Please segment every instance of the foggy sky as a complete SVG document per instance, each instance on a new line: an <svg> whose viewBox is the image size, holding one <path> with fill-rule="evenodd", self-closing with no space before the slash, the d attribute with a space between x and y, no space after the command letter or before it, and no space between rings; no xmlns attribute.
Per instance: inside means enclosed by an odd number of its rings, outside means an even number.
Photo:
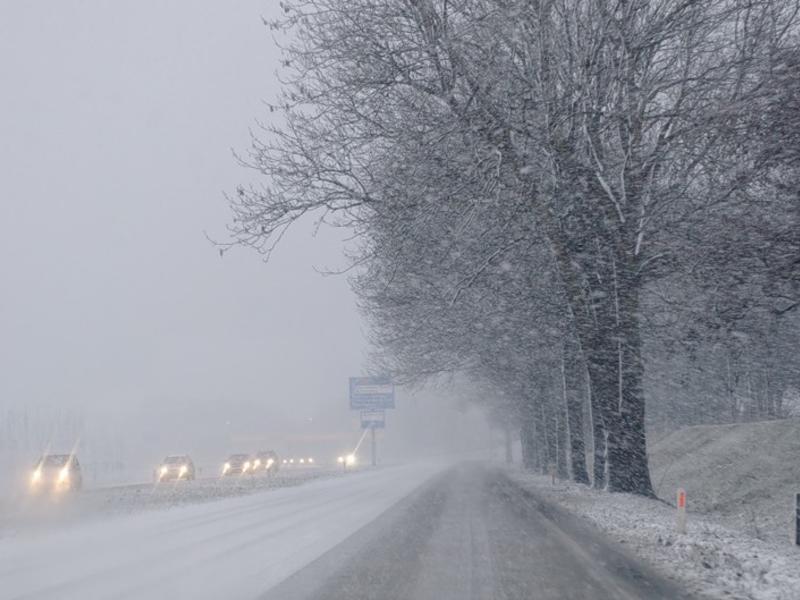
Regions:
<svg viewBox="0 0 800 600"><path fill-rule="evenodd" d="M341 267L343 231L324 229L314 238L310 220L291 231L267 265L253 252L236 248L221 258L202 232L223 240L230 213L223 196L238 184L258 180L258 174L239 167L230 150L245 151L256 119L268 116L262 101L275 98L278 51L260 17L276 16L277 1L31 2L20 0L0 3L0 198L0 282L0 410L75 410L85 422L85 439L98 439L99 430L134 452L145 446L153 456L203 445L210 452L248 443L248 436L274 435L278 447L358 431L346 406L347 376L359 374L366 354L363 327L345 277L321 277L312 267Z"/></svg>

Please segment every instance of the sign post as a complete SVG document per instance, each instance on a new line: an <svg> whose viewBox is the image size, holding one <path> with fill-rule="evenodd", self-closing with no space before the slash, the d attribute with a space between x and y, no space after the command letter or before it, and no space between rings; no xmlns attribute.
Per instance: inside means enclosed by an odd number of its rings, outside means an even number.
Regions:
<svg viewBox="0 0 800 600"><path fill-rule="evenodd" d="M795 499L795 544L800 547L800 493L797 493Z"/></svg>
<svg viewBox="0 0 800 600"><path fill-rule="evenodd" d="M677 517L676 524L678 533L682 534L686 534L686 491L682 488L677 489Z"/></svg>
<svg viewBox="0 0 800 600"><path fill-rule="evenodd" d="M377 466L377 457L376 430L385 428L385 410L395 408L395 398L394 385L389 377L351 377L349 381L350 395L350 409L355 410L360 410L361 424L362 429L370 429L371 441L371 466Z"/></svg>
<svg viewBox="0 0 800 600"><path fill-rule="evenodd" d="M376 437L376 429L381 428L385 428L385 410L361 410L361 425L362 429L369 429L371 436L371 462L372 466L377 466Z"/></svg>

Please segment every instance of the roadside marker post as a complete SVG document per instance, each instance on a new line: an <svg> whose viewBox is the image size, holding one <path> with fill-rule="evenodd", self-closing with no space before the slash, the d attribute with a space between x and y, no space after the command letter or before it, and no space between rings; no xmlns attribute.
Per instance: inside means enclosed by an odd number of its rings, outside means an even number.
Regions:
<svg viewBox="0 0 800 600"><path fill-rule="evenodd" d="M549 463L548 466L549 473L551 478L551 485L555 486L556 484L556 467L555 463Z"/></svg>
<svg viewBox="0 0 800 600"><path fill-rule="evenodd" d="M800 546L800 493L797 493L795 499L795 545Z"/></svg>
<svg viewBox="0 0 800 600"><path fill-rule="evenodd" d="M686 491L682 488L677 489L677 519L676 524L678 533L682 534L686 534L686 524L687 520L686 511Z"/></svg>

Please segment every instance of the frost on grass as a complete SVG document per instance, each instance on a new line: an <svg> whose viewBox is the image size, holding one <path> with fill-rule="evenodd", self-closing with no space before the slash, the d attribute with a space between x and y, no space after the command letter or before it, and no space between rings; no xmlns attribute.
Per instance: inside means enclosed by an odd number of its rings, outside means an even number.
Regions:
<svg viewBox="0 0 800 600"><path fill-rule="evenodd" d="M665 575L682 583L693 593L709 598L768 600L795 600L800 597L800 551L789 545L788 540L784 545L763 541L721 524L712 517L689 514L687 535L680 535L675 532L675 509L664 502L625 494L609 494L571 483L560 482L553 486L548 478L513 470L508 473L517 482L544 499L553 501L570 511L581 516L603 531L611 538L629 549L631 553L651 564Z"/></svg>

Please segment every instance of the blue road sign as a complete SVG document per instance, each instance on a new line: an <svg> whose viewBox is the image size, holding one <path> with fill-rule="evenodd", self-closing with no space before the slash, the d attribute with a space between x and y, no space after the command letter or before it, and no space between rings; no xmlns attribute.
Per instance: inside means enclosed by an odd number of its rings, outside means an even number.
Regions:
<svg viewBox="0 0 800 600"><path fill-rule="evenodd" d="M385 429L385 410L361 410L361 425L362 429Z"/></svg>
<svg viewBox="0 0 800 600"><path fill-rule="evenodd" d="M351 377L349 381L350 389L350 408L354 410L385 409L393 409L395 405L394 385L389 377Z"/></svg>

